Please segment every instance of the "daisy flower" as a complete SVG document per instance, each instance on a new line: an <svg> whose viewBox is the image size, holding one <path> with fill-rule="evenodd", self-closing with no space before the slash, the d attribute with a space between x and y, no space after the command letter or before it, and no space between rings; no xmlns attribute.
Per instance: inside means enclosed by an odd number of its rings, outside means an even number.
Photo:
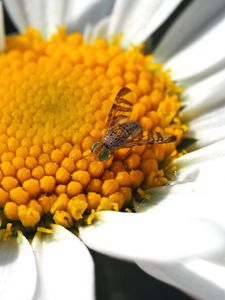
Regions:
<svg viewBox="0 0 225 300"><path fill-rule="evenodd" d="M213 4L209 1L198 0L190 3L169 29L155 50L154 55L144 55L142 45L166 20L182 0L164 1L130 1L124 0L110 1L92 0L81 3L77 1L7 0L3 2L21 34L5 37L2 18L1 23L0 89L1 101L0 145L1 163L0 177L1 237L0 294L2 299L59 299L63 298L94 299L95 295L94 287L93 262L86 246L101 253L135 262L146 272L165 282L178 288L198 299L224 299L225 293L223 186L222 167L225 160L224 115L225 45L221 37L225 26L225 2L218 0ZM105 161L96 160L91 150L94 141L99 141L106 133L106 120L118 91L125 86L132 91L133 110L130 118L139 123L145 132L155 129L162 135L176 136L176 142L150 146L136 146L131 149L120 148ZM178 147L183 137L188 141L187 154ZM129 213L133 196L135 213ZM145 201L137 201L144 196Z"/></svg>

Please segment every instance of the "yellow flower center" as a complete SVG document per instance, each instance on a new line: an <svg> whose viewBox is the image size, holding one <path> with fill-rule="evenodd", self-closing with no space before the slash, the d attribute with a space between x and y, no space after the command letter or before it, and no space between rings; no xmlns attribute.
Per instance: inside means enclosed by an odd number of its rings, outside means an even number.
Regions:
<svg viewBox="0 0 225 300"><path fill-rule="evenodd" d="M152 57L141 54L141 47L125 51L115 44L109 44L103 39L98 39L91 45L85 42L80 33L67 34L62 29L48 41L44 40L36 30L29 30L22 35L7 37L7 51L0 56L0 175L0 203L6 222L20 223L25 227L34 227L41 226L46 214L51 220L68 228L72 227L76 222L84 220L90 225L96 210L119 210L128 207L134 191L165 184L167 180L162 167L173 157L177 155L176 146L183 136L183 127L177 115L180 107L179 97L180 89L170 80L168 72L163 71L160 65L153 63ZM139 122L145 131L156 129L163 133L172 134L178 138L176 143L148 146L136 146L131 149L121 149L115 152L108 161L96 161L91 151L92 142L103 138L106 127L106 120L115 97L120 88L125 86L129 87L135 93L136 97L131 119Z"/></svg>

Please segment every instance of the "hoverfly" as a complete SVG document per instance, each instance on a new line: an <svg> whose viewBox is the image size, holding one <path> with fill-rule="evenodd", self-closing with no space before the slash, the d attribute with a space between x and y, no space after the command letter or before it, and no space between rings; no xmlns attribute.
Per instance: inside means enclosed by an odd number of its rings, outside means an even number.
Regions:
<svg viewBox="0 0 225 300"><path fill-rule="evenodd" d="M100 141L93 142L92 147L92 151L97 159L102 161L108 159L113 152L121 148L130 148L134 146L144 145L151 144L161 144L173 142L177 139L174 135L168 135L164 136L158 132L152 131L148 131L147 135L148 136L144 137L143 130L138 122L129 120L129 116L131 113L133 104L129 101L123 97L132 92L128 87L124 87L120 89L110 110L107 122L107 129L106 133Z"/></svg>

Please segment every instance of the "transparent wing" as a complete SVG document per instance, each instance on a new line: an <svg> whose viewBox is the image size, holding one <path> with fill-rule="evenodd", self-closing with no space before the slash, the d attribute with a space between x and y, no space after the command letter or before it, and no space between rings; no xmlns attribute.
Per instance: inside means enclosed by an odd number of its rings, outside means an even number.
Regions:
<svg viewBox="0 0 225 300"><path fill-rule="evenodd" d="M133 104L131 102L124 98L127 95L132 92L129 88L125 87L124 87L122 88L121 88L117 95L109 113L108 119L107 122L107 127L110 128L111 128L123 120L123 119L126 120L128 119L132 111Z"/></svg>

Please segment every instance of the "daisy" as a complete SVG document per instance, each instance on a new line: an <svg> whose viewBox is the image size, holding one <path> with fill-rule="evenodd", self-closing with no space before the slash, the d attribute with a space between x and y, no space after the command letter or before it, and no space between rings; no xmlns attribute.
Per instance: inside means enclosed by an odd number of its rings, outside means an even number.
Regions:
<svg viewBox="0 0 225 300"><path fill-rule="evenodd" d="M136 262L143 270L199 299L224 299L224 234L222 169L225 151L224 126L224 44L221 38L225 22L223 1L216 1L212 7L210 2L199 0L190 4L165 35L155 52L156 61L164 64L164 69L171 69L172 79L178 82L176 87L158 63L153 62L151 56L143 56L139 47L168 17L181 1L91 1L77 4L73 1L8 1L4 4L21 32L31 26L37 28L46 39L55 36L47 43L37 31L31 30L18 36L8 38L5 47L3 37L1 44L2 52L6 51L7 60L2 60L1 87L2 108L1 137L1 206L5 208L1 220L3 226L6 219L24 225L20 229L34 227L39 223L42 214L50 212L57 225L52 225L53 231L50 235L46 226L39 226L31 244L19 231L16 241L9 223L2 232L3 238L9 235L7 241L1 241L1 299L11 299L16 297L24 299L58 299L65 298L94 299L93 262L85 245L104 254ZM116 154L119 162L125 160L130 172L123 171L123 163L111 164L107 173L101 162L85 160L81 154L89 150L94 138L99 139L104 129L102 114L107 115L112 98L124 83L134 91L138 99L133 115L146 130L159 125L168 133L175 134L178 142L182 137L186 123L190 127L185 136L195 141L188 147L188 154L178 157L172 142L151 153L140 148L132 150L132 154L121 151ZM96 212L96 221L91 226L79 227L79 236L83 243L64 227L71 228L74 219L79 220L87 208L90 213L85 222L91 223L96 210L105 209L109 203L114 210L118 210L130 196L129 180L139 188L144 176L151 189L151 205L135 202L136 214L113 212ZM167 181L164 171L158 168L158 161L170 159L173 154L177 158L170 163L170 169L176 170L175 179L169 184L162 187ZM158 107L164 84L167 88L168 101L160 106L161 120L160 124L155 114L146 115L149 103ZM109 64L109 57L102 49L106 49L116 61L107 74L114 89L112 94L102 70ZM69 37L61 28L56 34L56 26L66 24L69 31L75 28L83 33L84 37L94 48L83 42L82 36L76 32ZM95 78L90 70L97 66L95 70L101 81L91 86L96 94L91 100L88 86ZM157 74L154 98L143 97L150 94L150 74ZM148 66L148 73L143 67L141 79L137 85L133 61L140 66ZM177 86L185 87L180 121L176 116L179 109L180 90ZM75 122L70 113L60 118L60 113L64 107L77 113ZM130 63L126 74L121 79L119 66L126 62ZM84 186L88 193L88 198L69 200L80 194ZM71 101L74 91L80 99L80 105L72 106ZM98 127L92 128L93 113L98 116ZM67 87L77 82L81 88L72 91ZM99 101L104 100L104 109L98 114ZM111 37L120 35L120 48ZM76 62L76 73L72 73L70 61ZM69 129L73 121L73 133L64 130L65 123ZM45 102L46 93L53 99L53 103ZM99 177L104 172L104 183L93 179ZM141 159L147 158L147 164L140 165ZM99 184L104 197L99 198ZM113 171L121 176L111 178ZM23 111L22 125L18 122ZM89 68L84 70L83 59ZM22 64L20 56L25 49ZM57 126L53 122L57 115ZM31 124L30 117L34 115L34 119ZM103 37L112 43L107 44ZM57 95L54 83L57 82ZM72 148L72 144L81 146ZM90 111L83 111L88 106ZM71 173L73 181L69 181Z"/></svg>

